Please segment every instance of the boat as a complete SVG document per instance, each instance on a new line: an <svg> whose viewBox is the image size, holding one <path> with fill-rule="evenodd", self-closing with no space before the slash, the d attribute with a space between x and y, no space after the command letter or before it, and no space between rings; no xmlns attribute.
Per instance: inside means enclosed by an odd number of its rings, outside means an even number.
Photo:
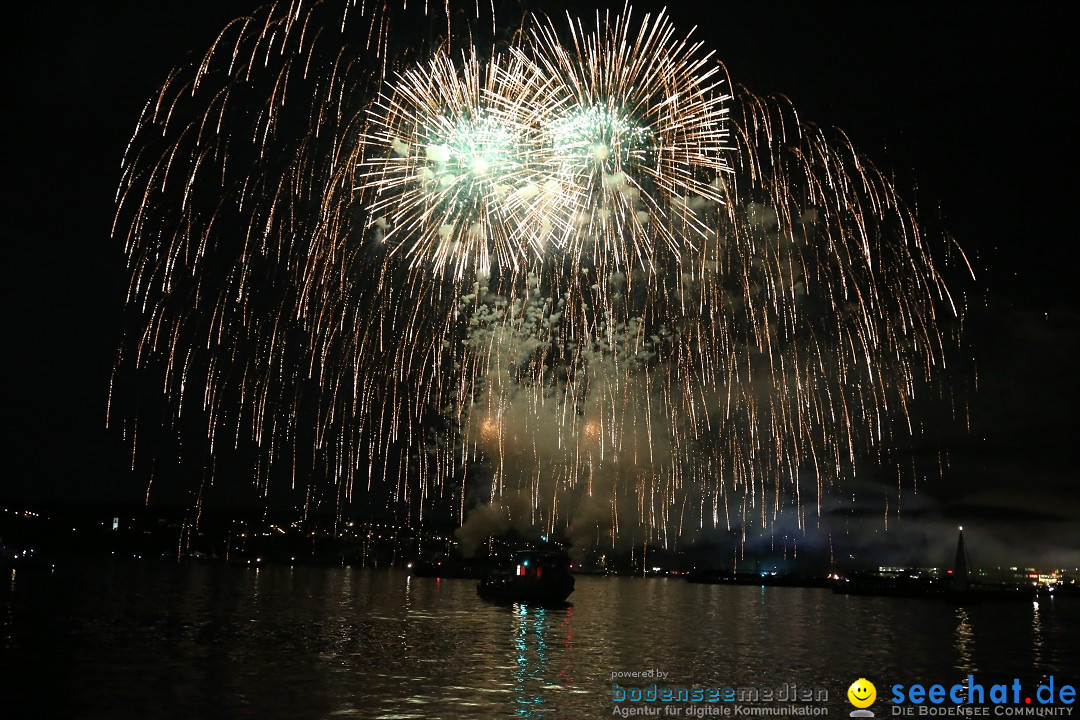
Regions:
<svg viewBox="0 0 1080 720"><path fill-rule="evenodd" d="M566 553L555 551L521 551L514 554L511 560L498 565L483 576L477 586L477 593L484 598L541 604L563 604L574 589L575 579L570 573L570 561Z"/></svg>

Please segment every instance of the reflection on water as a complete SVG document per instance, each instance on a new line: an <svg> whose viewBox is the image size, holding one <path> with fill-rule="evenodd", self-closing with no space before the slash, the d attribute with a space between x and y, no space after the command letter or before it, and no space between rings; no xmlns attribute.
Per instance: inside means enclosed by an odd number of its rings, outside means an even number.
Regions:
<svg viewBox="0 0 1080 720"><path fill-rule="evenodd" d="M15 617L14 610L14 591L16 586L17 570L13 567L10 572L10 593L4 604L4 614L2 636L3 634L3 646L6 653L13 646L14 636L13 634Z"/></svg>
<svg viewBox="0 0 1080 720"><path fill-rule="evenodd" d="M1040 618L1040 605L1038 601L1033 601L1032 632L1032 651L1033 659L1036 665L1042 665L1042 651L1043 643L1042 630Z"/></svg>
<svg viewBox="0 0 1080 720"><path fill-rule="evenodd" d="M1006 603L956 608L940 601L842 596L814 589L693 585L673 579L579 577L571 608L553 609L482 601L472 581L414 578L397 571L261 568L115 562L59 568L55 574L21 572L3 584L7 645L0 661L0 678L15 672L29 679L13 689L11 702L38 709L40 717L191 717L534 718L594 717L611 715L611 673L657 669L670 674L666 682L684 685L777 687L787 683L828 689L834 707L843 708L843 692L853 678L867 677L876 683L957 682L971 673L987 683L1014 676L1035 682L1051 675L1080 680L1080 605L1045 600L1040 606Z"/></svg>
<svg viewBox="0 0 1080 720"><path fill-rule="evenodd" d="M513 643L516 654L516 679L513 689L517 706L515 716L522 718L550 717L559 713L559 706L552 700L556 694L564 694L573 690L575 683L572 672L574 659L573 636L574 607L554 609L514 603L511 611L517 620ZM550 647L557 637L558 647Z"/></svg>
<svg viewBox="0 0 1080 720"><path fill-rule="evenodd" d="M517 653L517 675L514 690L518 707L516 713L518 717L527 718L540 717L554 708L544 708L545 699L543 689L555 684L547 676L547 667L549 660L545 635L547 631L547 610L543 608L530 608L523 604L515 604L514 609L517 616L517 628L514 640L514 646Z"/></svg>
<svg viewBox="0 0 1080 720"><path fill-rule="evenodd" d="M956 668L961 671L964 675L977 672L977 668L973 662L974 636L968 612L966 608L962 606L956 608L956 618L955 641L954 645L957 655Z"/></svg>

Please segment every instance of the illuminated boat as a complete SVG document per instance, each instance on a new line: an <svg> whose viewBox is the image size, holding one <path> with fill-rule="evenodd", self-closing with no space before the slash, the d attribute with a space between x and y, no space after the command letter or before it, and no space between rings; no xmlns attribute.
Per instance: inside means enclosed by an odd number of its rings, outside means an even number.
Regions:
<svg viewBox="0 0 1080 720"><path fill-rule="evenodd" d="M542 604L563 604L574 589L575 581L570 572L570 559L565 553L552 551L523 551L514 554L511 562L501 564L484 575L478 584L477 589L479 595L486 598Z"/></svg>

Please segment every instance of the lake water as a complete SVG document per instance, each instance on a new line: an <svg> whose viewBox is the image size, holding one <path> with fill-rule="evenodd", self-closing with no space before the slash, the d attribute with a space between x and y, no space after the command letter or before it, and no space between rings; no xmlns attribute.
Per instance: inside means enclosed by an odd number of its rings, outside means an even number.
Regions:
<svg viewBox="0 0 1080 720"><path fill-rule="evenodd" d="M1080 685L1080 602L1071 599L958 607L935 600L849 597L817 589L692 585L678 579L578 577L571 608L554 610L488 602L476 597L475 581L414 578L403 571L271 567L255 570L209 565L117 560L60 565L54 572L21 570L3 582L0 681L5 718L279 718L583 718L612 716L612 672L664 671L670 686L825 688L830 716L847 717L846 688L861 676L878 685L877 717L890 714L885 698L892 683L960 683L971 673L983 684L1020 678L1029 688L1053 675L1057 683ZM646 686L651 680L622 679L622 685Z"/></svg>

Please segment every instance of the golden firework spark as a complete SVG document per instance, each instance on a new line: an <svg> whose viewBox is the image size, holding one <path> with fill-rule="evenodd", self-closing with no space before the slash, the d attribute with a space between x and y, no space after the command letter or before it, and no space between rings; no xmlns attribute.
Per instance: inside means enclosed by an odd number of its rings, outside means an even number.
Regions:
<svg viewBox="0 0 1080 720"><path fill-rule="evenodd" d="M945 363L963 307L953 300L927 239L891 183L843 138L804 125L786 101L766 101L743 89L728 97L721 68L701 44L679 35L666 17L597 16L593 25L533 18L505 45L487 50L451 39L419 61L392 63L383 41L389 14L278 4L228 26L200 63L175 71L144 111L124 161L115 228L128 257L130 332L118 354L109 408L132 446L133 467L152 467L157 457L178 457L198 508L223 467L248 466L256 493L299 497L304 504L384 503L414 520L451 499L462 517L472 499L528 507L524 522L590 542L626 537L667 543L702 530L770 523L787 512L799 518L854 472L858 459L914 431L914 395Z"/></svg>

